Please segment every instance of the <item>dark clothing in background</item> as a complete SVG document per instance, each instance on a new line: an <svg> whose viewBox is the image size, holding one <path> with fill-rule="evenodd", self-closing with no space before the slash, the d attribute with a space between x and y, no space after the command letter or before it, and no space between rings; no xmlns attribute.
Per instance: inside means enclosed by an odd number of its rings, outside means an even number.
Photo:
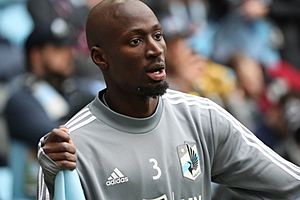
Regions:
<svg viewBox="0 0 300 200"><path fill-rule="evenodd" d="M24 141L31 146L37 145L38 140L43 134L48 132L59 125L58 121L55 121L49 118L44 110L37 100L33 97L29 89L24 88L17 93L11 97L7 104L5 111L5 115L8 125L9 132L12 138L18 139Z"/></svg>
<svg viewBox="0 0 300 200"><path fill-rule="evenodd" d="M64 123L66 118L68 118L78 111L86 104L94 98L94 95L84 91L79 90L75 82L68 83L64 90L59 92L50 86L51 90L48 91L43 88L35 92L36 85L35 84L36 80L32 81L33 80L27 81L31 77L27 77L16 83L12 83L12 88L9 100L8 99L4 113L7 122L9 134L11 138L24 142L31 147L35 148L40 138L46 133ZM65 111L60 111L59 117L53 118L46 109L58 109L62 102L64 106L60 107ZM42 105L41 101L47 101L46 107ZM57 101L58 95L61 101ZM35 97L38 95L40 96L39 98ZM50 94L55 93L54 96ZM67 110L65 105L67 105Z"/></svg>
<svg viewBox="0 0 300 200"><path fill-rule="evenodd" d="M287 61L292 64L300 70L300 58L299 54L300 50L300 0L274 0L271 6L270 15L272 19L278 26L281 30L284 38L284 43L281 52L283 59Z"/></svg>

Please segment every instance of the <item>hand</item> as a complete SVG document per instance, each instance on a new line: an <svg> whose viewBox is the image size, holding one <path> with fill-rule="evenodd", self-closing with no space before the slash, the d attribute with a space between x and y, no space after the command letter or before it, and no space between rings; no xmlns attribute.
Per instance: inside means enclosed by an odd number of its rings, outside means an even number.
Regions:
<svg viewBox="0 0 300 200"><path fill-rule="evenodd" d="M52 159L61 169L68 169L72 170L76 168L76 149L74 144L69 136L68 131L68 129L64 127L60 127L60 128L56 129L58 128L53 129L47 137L44 142L43 149L46 155Z"/></svg>

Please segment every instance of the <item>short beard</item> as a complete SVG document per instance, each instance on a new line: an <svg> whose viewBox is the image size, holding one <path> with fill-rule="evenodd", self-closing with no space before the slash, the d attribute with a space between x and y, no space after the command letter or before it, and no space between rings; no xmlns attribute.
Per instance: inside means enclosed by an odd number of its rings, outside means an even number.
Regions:
<svg viewBox="0 0 300 200"><path fill-rule="evenodd" d="M138 94L142 96L151 97L161 96L166 93L167 89L169 88L169 84L165 81L163 83L158 85L154 87L138 87Z"/></svg>

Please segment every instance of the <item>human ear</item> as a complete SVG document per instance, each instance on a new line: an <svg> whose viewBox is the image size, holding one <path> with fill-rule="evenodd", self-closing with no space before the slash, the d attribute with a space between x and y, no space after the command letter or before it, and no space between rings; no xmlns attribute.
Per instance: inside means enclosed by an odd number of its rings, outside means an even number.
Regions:
<svg viewBox="0 0 300 200"><path fill-rule="evenodd" d="M108 68L107 59L105 55L104 50L100 47L97 46L93 46L91 49L91 57L94 63L102 70L106 70Z"/></svg>

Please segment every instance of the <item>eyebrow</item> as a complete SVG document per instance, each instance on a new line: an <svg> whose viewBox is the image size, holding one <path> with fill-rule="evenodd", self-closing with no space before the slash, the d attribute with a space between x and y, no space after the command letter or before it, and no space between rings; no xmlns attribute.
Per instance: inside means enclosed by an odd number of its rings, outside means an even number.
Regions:
<svg viewBox="0 0 300 200"><path fill-rule="evenodd" d="M144 29L139 28L135 28L133 27L134 28L130 29L123 34L125 35L133 33L137 34L135 33L143 34L145 33ZM157 24L153 26L152 25L152 30L156 30L161 29L162 31L162 25L159 23Z"/></svg>

